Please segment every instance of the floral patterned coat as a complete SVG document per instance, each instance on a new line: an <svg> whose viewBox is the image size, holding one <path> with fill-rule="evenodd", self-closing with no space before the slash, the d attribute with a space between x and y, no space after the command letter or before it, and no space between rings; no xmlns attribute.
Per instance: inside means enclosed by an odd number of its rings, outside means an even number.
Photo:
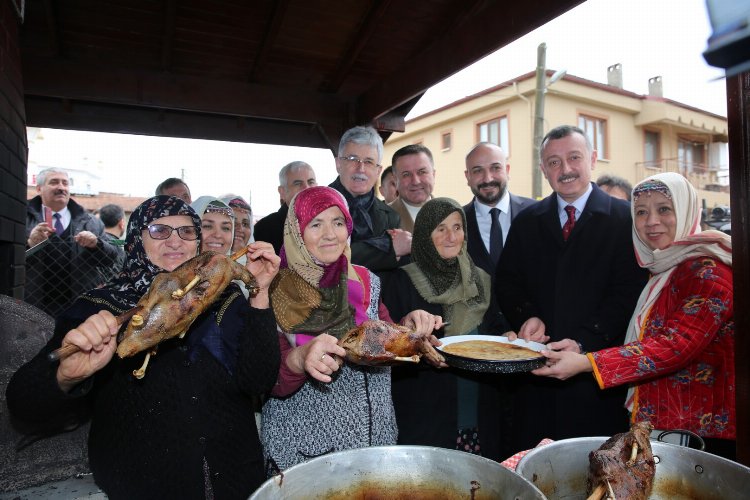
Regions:
<svg viewBox="0 0 750 500"><path fill-rule="evenodd" d="M630 383L636 386L634 405L631 418L634 422L648 420L658 429L687 429L704 437L736 439L733 299L732 268L708 256L682 262L670 278L668 283L649 311L640 340L588 354L594 368L594 375L601 389Z"/></svg>

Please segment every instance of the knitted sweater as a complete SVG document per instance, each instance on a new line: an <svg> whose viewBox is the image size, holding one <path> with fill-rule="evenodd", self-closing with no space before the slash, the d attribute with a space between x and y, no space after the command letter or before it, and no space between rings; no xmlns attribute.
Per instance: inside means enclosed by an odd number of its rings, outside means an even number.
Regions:
<svg viewBox="0 0 750 500"><path fill-rule="evenodd" d="M46 361L46 353L59 346L64 335L97 310L107 309L116 314L121 312L111 304L80 298L57 322L54 336L42 352L16 372L7 388L7 402L12 415L37 433L51 432L79 423L89 416L92 420L89 438L89 460L96 482L111 499L184 498L246 498L263 480L262 453L253 417L252 397L269 390L278 374L279 351L272 311L251 309L235 285L230 285L220 299L194 323L184 339L171 339L159 345L158 354L152 358L144 378L136 381L131 372L143 362L142 354L121 361L116 355L107 366L65 395L59 388L55 378L57 365ZM199 336L203 330L217 328L221 330L238 329L238 354L232 374L199 343L190 347L190 336Z"/></svg>
<svg viewBox="0 0 750 500"><path fill-rule="evenodd" d="M272 397L263 406L262 440L267 461L267 473L271 476L276 470L270 458L279 469L283 470L311 458L335 451L379 445L391 445L396 443L397 431L391 395L391 367L372 367L344 364L340 370L334 374L333 381L327 384L308 378L299 390L290 396L282 398ZM370 274L369 306L366 313L370 319L378 319L380 288L380 281L374 274Z"/></svg>

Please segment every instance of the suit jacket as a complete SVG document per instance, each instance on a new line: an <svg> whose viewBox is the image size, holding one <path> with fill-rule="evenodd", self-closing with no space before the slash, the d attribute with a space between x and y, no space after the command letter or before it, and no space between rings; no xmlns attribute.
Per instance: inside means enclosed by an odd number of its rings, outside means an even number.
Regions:
<svg viewBox="0 0 750 500"><path fill-rule="evenodd" d="M476 211L474 203L474 198L473 200L463 207L467 220L466 237L467 235L467 249L469 254L476 265L487 272L491 276L494 282L496 268L495 264L491 261L489 253L483 242L476 218ZM511 221L515 220L518 214L522 209L535 203L533 199L510 194L510 211Z"/></svg>
<svg viewBox="0 0 750 500"><path fill-rule="evenodd" d="M388 206L394 210L398 214L400 218L400 228L406 231L413 233L414 229L414 221L411 216L407 208L401 198L397 197L396 199L391 202Z"/></svg>
<svg viewBox="0 0 750 500"><path fill-rule="evenodd" d="M592 351L622 344L627 327L639 295L647 280L647 274L636 262L631 236L632 226L629 203L611 197L595 186L567 241L563 240L555 193L521 212L512 225L497 268L495 288L500 308L516 331L529 317L539 317L546 325L546 333L554 341L570 338L581 343L585 350ZM525 374L520 378L516 404L517 450L534 446L544 437L559 439L583 436L611 435L627 429L627 415L623 408L625 389L600 390L590 374L582 374L564 381Z"/></svg>
<svg viewBox="0 0 750 500"><path fill-rule="evenodd" d="M264 241L272 244L277 254L279 254L283 241L283 229L288 211L288 205L282 204L278 211L270 214L258 221L254 227L253 233L255 241Z"/></svg>
<svg viewBox="0 0 750 500"><path fill-rule="evenodd" d="M473 199L472 201L463 207L467 221L466 235L467 241L467 250L474 263L490 275L494 287L496 266L492 261L488 251L483 242L476 217L476 211ZM493 290L492 298L489 308L490 312L495 318L495 324L498 325L501 331L496 333L502 333L514 329L503 315L498 304ZM513 221L522 209L535 203L535 200L510 194L510 211L511 221Z"/></svg>

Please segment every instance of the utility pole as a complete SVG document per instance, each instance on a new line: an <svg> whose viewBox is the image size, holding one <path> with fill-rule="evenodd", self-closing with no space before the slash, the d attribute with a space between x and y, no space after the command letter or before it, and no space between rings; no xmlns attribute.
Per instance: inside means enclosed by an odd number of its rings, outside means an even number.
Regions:
<svg viewBox="0 0 750 500"><path fill-rule="evenodd" d="M536 87L535 102L534 129L532 149L532 197L535 199L540 199L542 195L542 173L540 167L540 145L543 137L544 121L544 102L546 90L546 43L541 43L538 47L536 74Z"/></svg>

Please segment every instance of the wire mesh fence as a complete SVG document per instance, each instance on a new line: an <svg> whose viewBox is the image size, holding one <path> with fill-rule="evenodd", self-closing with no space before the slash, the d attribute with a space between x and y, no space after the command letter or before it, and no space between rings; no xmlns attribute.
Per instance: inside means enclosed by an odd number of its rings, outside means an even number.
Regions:
<svg viewBox="0 0 750 500"><path fill-rule="evenodd" d="M99 243L96 248L91 249L80 246L72 239L64 239L54 235L26 251L26 275L24 300L55 317L68 308L81 293L101 286L114 277L120 272L124 258L123 240L111 240ZM103 250L102 245L113 245L117 250L117 257L112 258L115 252Z"/></svg>

